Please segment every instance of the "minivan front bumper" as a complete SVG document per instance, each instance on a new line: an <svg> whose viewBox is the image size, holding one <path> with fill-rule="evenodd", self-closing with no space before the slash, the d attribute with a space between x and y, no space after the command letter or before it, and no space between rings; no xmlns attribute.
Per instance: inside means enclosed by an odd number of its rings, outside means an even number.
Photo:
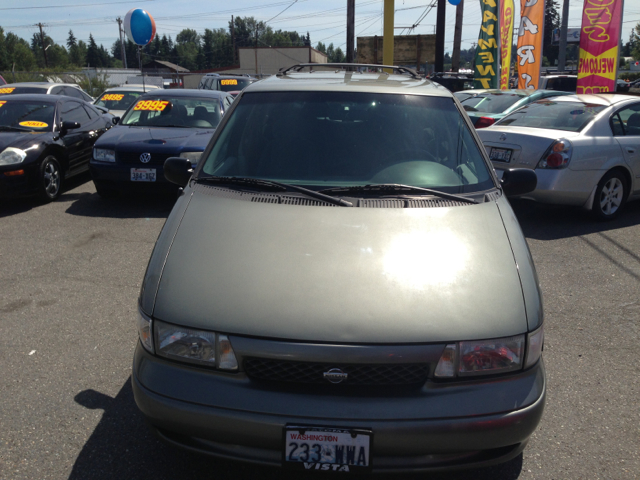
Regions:
<svg viewBox="0 0 640 480"><path fill-rule="evenodd" d="M372 464L374 471L408 471L482 467L506 461L521 453L541 418L545 401L545 374L542 360L532 368L514 375L453 383L428 382L414 391L392 391L376 395L320 392L311 387L267 385L252 381L242 373L228 374L173 362L151 355L138 344L134 358L132 381L135 401L151 425L163 439L180 447L225 458L277 466L281 465L284 426L288 424L360 428L373 430Z"/></svg>

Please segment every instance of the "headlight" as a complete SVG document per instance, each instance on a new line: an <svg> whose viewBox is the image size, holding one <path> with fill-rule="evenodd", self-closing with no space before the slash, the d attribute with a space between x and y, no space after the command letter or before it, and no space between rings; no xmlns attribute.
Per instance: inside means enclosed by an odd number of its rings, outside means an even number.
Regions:
<svg viewBox="0 0 640 480"><path fill-rule="evenodd" d="M193 164L197 164L203 152L184 152L180 154L180 157L183 158L187 159Z"/></svg>
<svg viewBox="0 0 640 480"><path fill-rule="evenodd" d="M154 327L155 341L157 354L171 359L215 367L219 369L232 371L237 370L238 364L231 344L227 336L213 332L193 329L158 321L154 321Z"/></svg>
<svg viewBox="0 0 640 480"><path fill-rule="evenodd" d="M151 319L138 310L138 314L137 323L138 332L141 343L145 349L152 353L153 353L153 338L151 334Z"/></svg>
<svg viewBox="0 0 640 480"><path fill-rule="evenodd" d="M435 371L435 377L440 378L464 377L502 373L522 369L525 350L525 335L478 341L465 341L447 345L439 361Z"/></svg>
<svg viewBox="0 0 640 480"><path fill-rule="evenodd" d="M11 147L7 147L0 155L0 165L7 165L18 164L22 162L26 158L27 154L24 150Z"/></svg>
<svg viewBox="0 0 640 480"><path fill-rule="evenodd" d="M98 148L93 148L93 159L97 161L115 163L115 151L113 150L102 149Z"/></svg>

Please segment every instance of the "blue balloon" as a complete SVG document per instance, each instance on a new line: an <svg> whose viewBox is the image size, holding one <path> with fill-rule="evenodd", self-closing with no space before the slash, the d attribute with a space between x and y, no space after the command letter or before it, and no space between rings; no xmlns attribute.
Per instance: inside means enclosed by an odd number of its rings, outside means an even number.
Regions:
<svg viewBox="0 0 640 480"><path fill-rule="evenodd" d="M448 0L450 4L451 4L455 6L456 6L462 1L460 0Z"/></svg>
<svg viewBox="0 0 640 480"><path fill-rule="evenodd" d="M146 45L154 39L156 32L156 27L154 19L149 13L142 9L138 8L139 9L131 9L126 15L124 21L124 27L126 34L131 41L137 45L142 46Z"/></svg>

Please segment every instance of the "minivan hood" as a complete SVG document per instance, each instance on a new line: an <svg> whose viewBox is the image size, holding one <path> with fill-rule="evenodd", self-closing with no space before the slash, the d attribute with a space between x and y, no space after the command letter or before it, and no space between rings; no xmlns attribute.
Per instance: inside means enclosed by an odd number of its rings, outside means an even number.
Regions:
<svg viewBox="0 0 640 480"><path fill-rule="evenodd" d="M420 209L352 208L265 204L206 195L198 185L178 228L159 283L153 317L164 321L231 334L319 342L356 343L417 343L502 337L527 332L527 325L519 277L510 244L496 203Z"/></svg>

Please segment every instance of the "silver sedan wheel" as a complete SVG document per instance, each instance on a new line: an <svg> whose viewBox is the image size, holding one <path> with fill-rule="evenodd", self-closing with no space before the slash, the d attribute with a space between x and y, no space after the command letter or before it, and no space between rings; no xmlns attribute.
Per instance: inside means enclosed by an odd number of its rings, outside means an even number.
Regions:
<svg viewBox="0 0 640 480"><path fill-rule="evenodd" d="M620 207L624 197L624 187L620 179L616 177L612 177L604 185L599 199L602 212L606 215L613 215Z"/></svg>

